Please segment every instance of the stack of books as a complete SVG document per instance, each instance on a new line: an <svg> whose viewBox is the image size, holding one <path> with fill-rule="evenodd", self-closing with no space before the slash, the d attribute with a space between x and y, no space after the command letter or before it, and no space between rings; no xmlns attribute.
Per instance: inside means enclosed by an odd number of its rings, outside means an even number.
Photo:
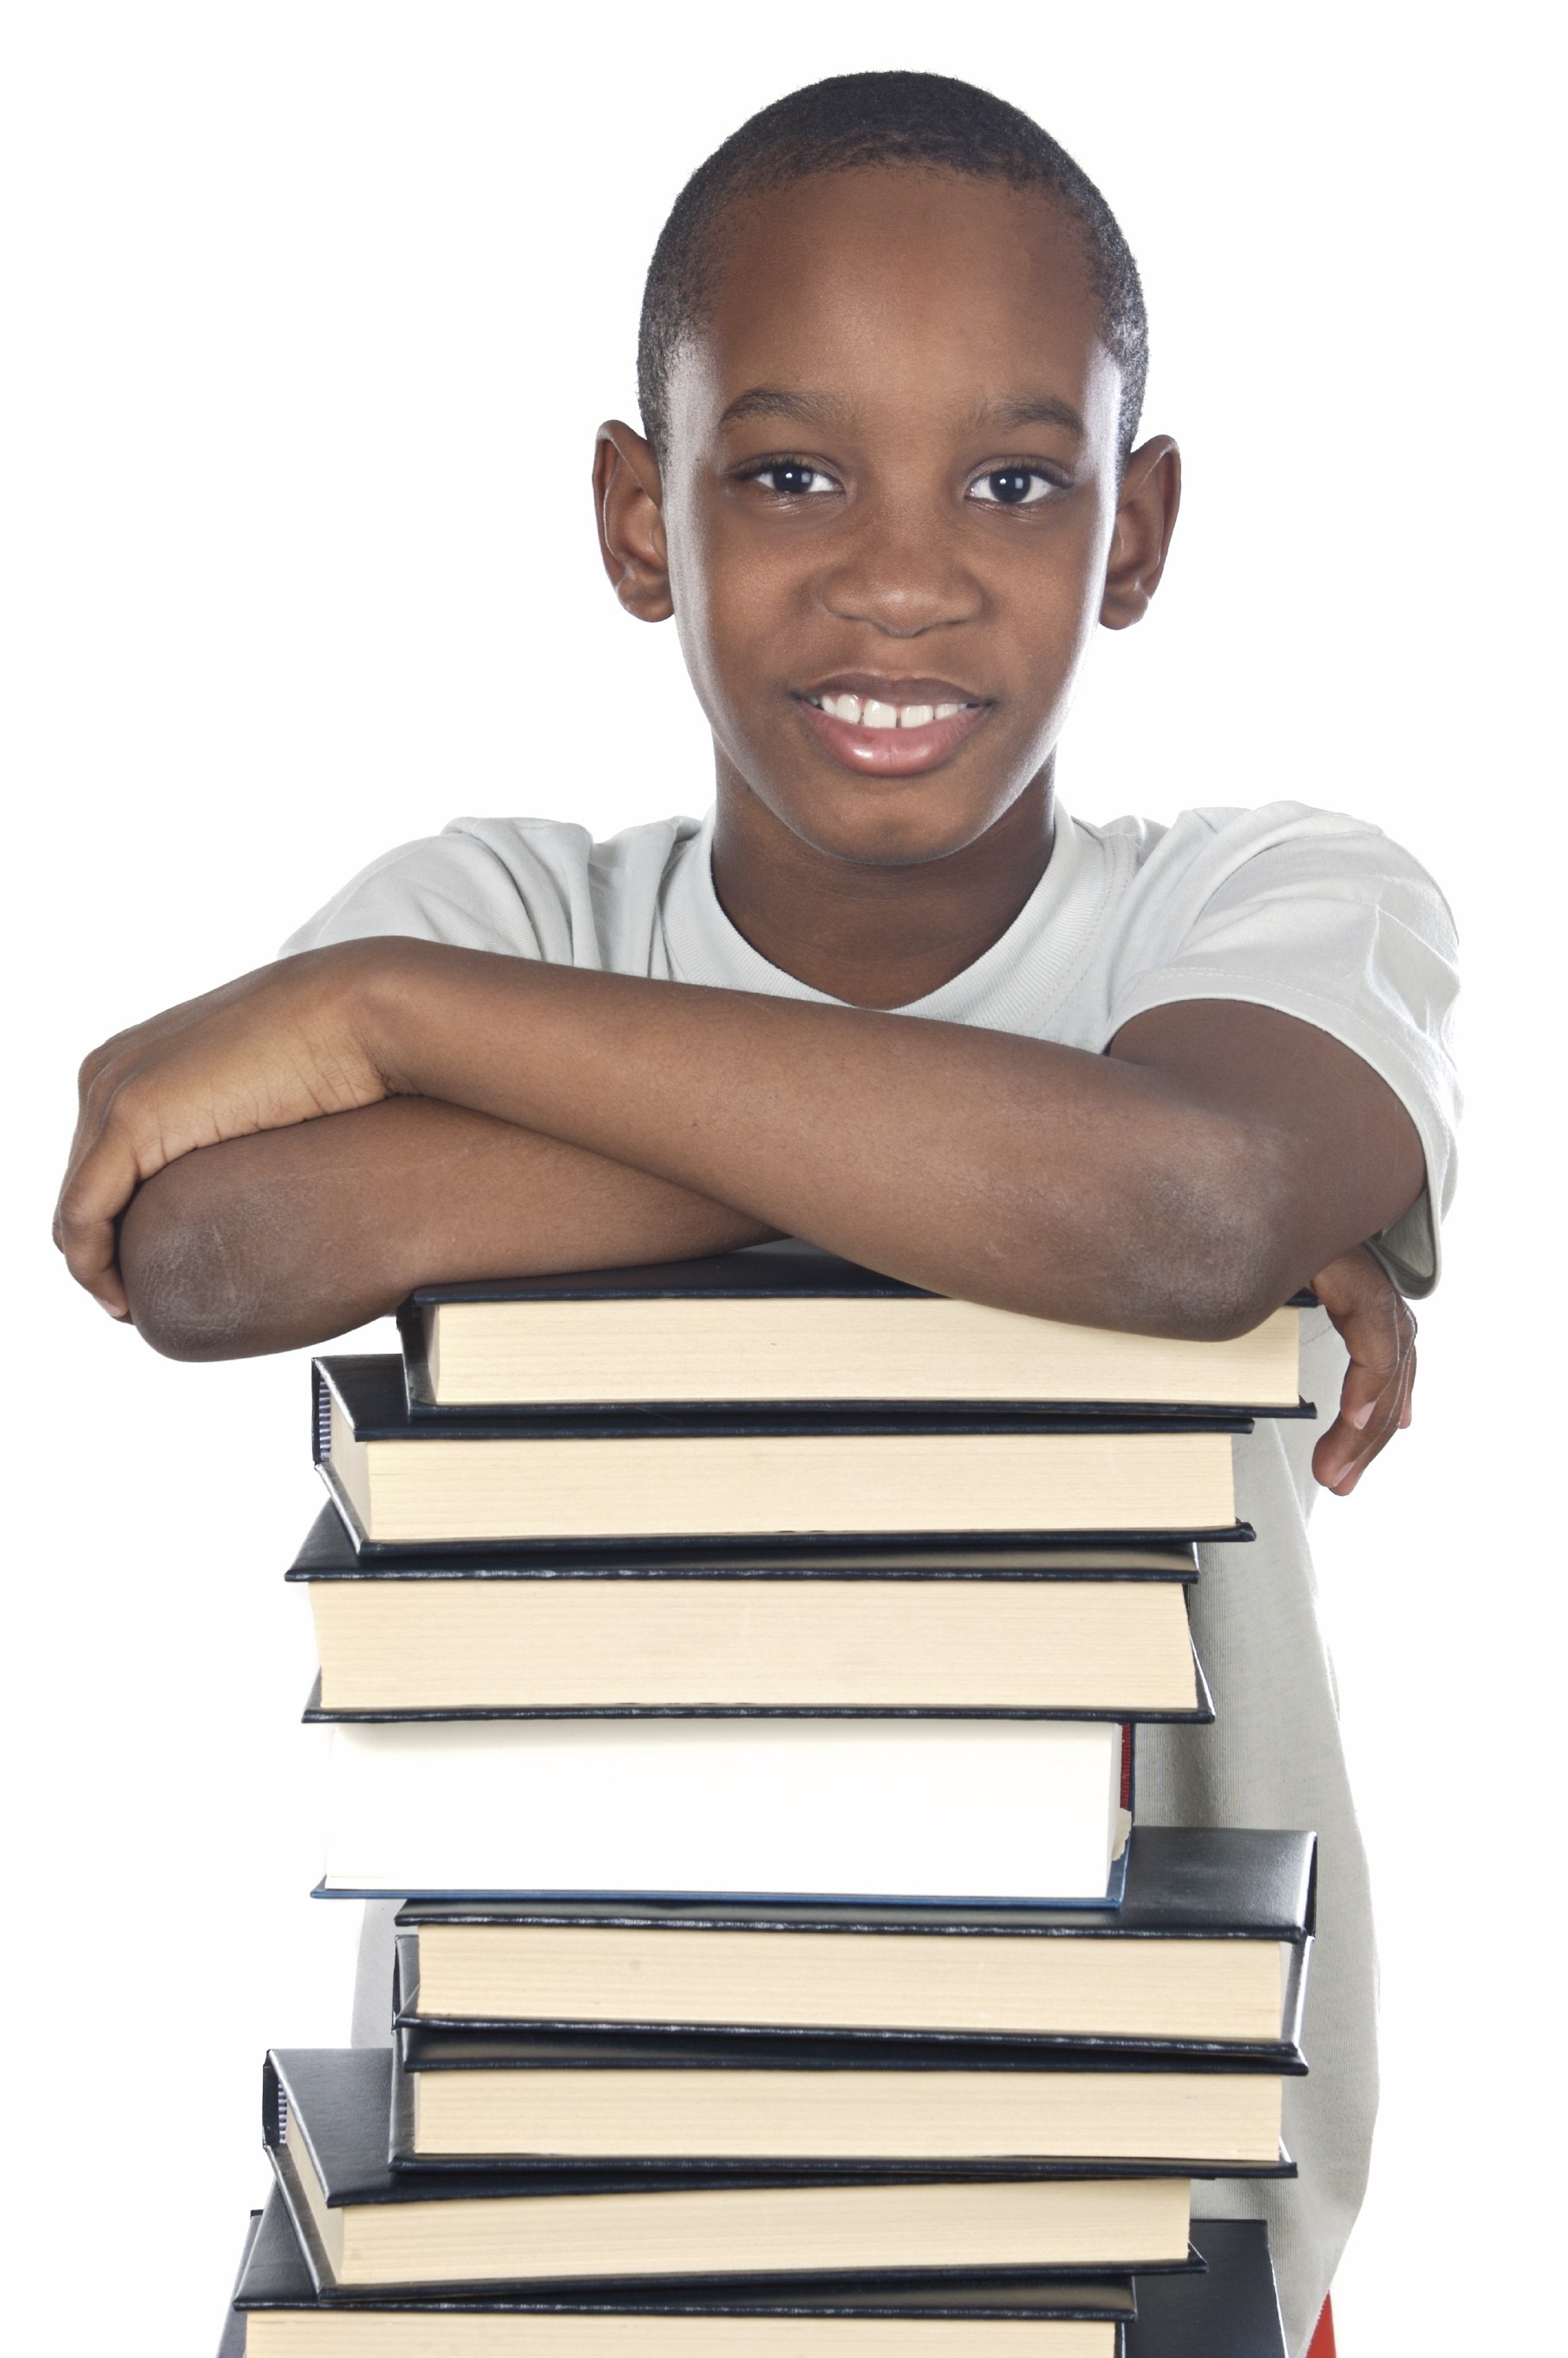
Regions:
<svg viewBox="0 0 1568 2358"><path fill-rule="evenodd" d="M226 2347L255 2353L524 2353L959 2354L1276 2353L1281 2346L1261 2229L1192 2219L1194 2179L1287 2174L1280 2110L1294 2072L1313 1920L1312 1835L1136 1825L1136 1726L1214 1716L1185 1610L1199 1541L1237 1540L1231 1441L1258 1413L1300 1414L1295 1310L1234 1342L1196 1345L1078 1329L932 1296L790 1243L674 1267L421 1293L404 1314L404 1355L316 1363L316 1455L331 1496L289 1575L309 1589L322 1671L306 1716L332 1724L324 1894L401 1898L389 2047L272 2054L263 2115L276 2189L248 2244Z"/></svg>

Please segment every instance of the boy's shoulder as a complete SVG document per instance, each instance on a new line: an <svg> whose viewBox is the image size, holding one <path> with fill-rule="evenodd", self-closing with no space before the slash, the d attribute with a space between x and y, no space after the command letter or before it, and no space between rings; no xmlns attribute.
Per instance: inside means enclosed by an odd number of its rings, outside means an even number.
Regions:
<svg viewBox="0 0 1568 2358"><path fill-rule="evenodd" d="M579 965L600 962L587 952L610 925L649 923L665 882L684 849L701 833L702 821L683 817L636 825L600 842L576 822L525 817L463 817L451 820L439 834L399 845L367 865L283 945L284 955L367 936L408 935L459 946Z"/></svg>
<svg viewBox="0 0 1568 2358"><path fill-rule="evenodd" d="M1453 917L1440 887L1418 860L1376 824L1346 813L1283 799L1255 806L1206 806L1188 807L1167 823L1129 815L1106 822L1072 821L1074 831L1106 874L1117 905L1116 929L1127 941L1141 946L1151 927L1167 939L1243 906L1272 910L1282 925L1292 903L1297 926L1309 924L1308 910L1356 905L1388 908L1433 946L1448 954L1455 943Z"/></svg>

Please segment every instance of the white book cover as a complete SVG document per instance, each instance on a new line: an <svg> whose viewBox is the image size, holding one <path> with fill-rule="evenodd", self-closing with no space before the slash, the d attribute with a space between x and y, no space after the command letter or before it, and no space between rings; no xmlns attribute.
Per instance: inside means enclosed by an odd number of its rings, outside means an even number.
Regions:
<svg viewBox="0 0 1568 2358"><path fill-rule="evenodd" d="M778 1718L753 1717L339 1724L331 1732L325 1893L422 1895L708 1894L1070 1902L1104 1900L1123 1841L1120 1726L1102 1721Z"/></svg>

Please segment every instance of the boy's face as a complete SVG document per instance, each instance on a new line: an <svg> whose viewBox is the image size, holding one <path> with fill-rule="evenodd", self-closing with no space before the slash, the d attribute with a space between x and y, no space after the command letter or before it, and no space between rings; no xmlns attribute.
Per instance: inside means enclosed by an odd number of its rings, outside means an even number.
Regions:
<svg viewBox="0 0 1568 2358"><path fill-rule="evenodd" d="M834 173L801 182L743 210L703 338L679 362L671 389L671 437L662 481L641 438L615 428L622 494L620 535L606 502L606 535L623 600L652 620L674 609L687 666L716 737L721 786L749 788L795 837L832 856L879 864L925 863L957 852L986 832L1048 767L1094 624L1136 620L1157 578L1174 508L1174 451L1161 444L1138 456L1118 499L1119 370L1106 350L1078 238L1048 200L947 173L880 169Z"/></svg>

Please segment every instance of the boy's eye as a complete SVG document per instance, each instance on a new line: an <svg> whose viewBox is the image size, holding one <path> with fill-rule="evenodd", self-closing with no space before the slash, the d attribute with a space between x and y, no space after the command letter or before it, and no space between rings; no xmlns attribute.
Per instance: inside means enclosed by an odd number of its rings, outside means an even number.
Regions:
<svg viewBox="0 0 1568 2358"><path fill-rule="evenodd" d="M1004 467L989 471L971 483L968 496L984 503L1015 506L1037 503L1058 487L1039 470L1020 465Z"/></svg>
<svg viewBox="0 0 1568 2358"><path fill-rule="evenodd" d="M832 477L805 462L790 460L769 461L752 471L749 479L758 482L776 495L784 497L816 495L834 491L837 486Z"/></svg>

